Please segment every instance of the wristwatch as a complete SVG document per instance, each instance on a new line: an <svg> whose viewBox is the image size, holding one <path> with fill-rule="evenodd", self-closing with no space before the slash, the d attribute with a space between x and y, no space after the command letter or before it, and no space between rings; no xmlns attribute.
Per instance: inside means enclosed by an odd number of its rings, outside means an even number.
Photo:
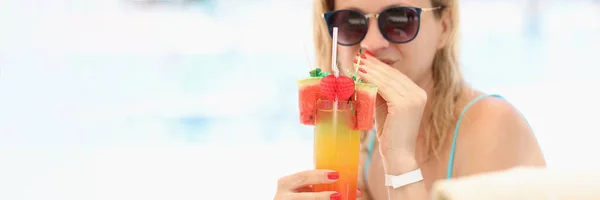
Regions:
<svg viewBox="0 0 600 200"><path fill-rule="evenodd" d="M390 186L394 189L407 185L418 182L423 180L423 177L420 168L400 175L394 176L396 175L391 175L385 174L385 186Z"/></svg>

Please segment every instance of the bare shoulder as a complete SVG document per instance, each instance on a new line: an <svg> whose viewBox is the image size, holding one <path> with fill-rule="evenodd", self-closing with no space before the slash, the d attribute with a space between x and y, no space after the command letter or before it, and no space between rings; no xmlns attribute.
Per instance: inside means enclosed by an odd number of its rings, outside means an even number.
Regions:
<svg viewBox="0 0 600 200"><path fill-rule="evenodd" d="M540 166L545 164L544 158L535 135L529 126L525 118L518 109L504 99L493 97L487 97L476 102L466 111L460 126L456 152L456 167L458 176L507 169L517 166L528 165Z"/></svg>

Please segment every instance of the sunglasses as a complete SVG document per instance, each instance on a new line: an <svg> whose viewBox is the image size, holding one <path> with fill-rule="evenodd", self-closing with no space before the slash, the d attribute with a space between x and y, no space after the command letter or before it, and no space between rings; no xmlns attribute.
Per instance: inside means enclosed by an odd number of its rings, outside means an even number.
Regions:
<svg viewBox="0 0 600 200"><path fill-rule="evenodd" d="M369 23L369 18L374 17L377 19L379 29L384 38L390 42L399 44L403 43L407 43L415 39L419 31L420 25L420 16L422 12L432 11L440 9L443 7L425 8L421 8L405 6L389 7L378 14L364 14L360 11L348 9L342 10L336 10L324 13L323 16L326 22L330 36L332 36L334 27L338 27L338 44L345 46L352 46L361 42L366 36Z"/></svg>

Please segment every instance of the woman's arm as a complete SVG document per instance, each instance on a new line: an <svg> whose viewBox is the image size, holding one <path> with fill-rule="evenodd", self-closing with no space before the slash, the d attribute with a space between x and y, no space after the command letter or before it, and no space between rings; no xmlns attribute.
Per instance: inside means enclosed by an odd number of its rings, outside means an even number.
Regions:
<svg viewBox="0 0 600 200"><path fill-rule="evenodd" d="M457 144L454 175L463 176L474 174L501 170L523 165L532 166L545 166L545 161L541 150L535 137L524 118L512 105L500 99L490 98L473 105L466 114L460 128ZM393 175L400 175L418 168L414 155L398 152L384 161L386 173ZM425 200L429 198L429 194L422 181L395 189L388 187L389 200Z"/></svg>
<svg viewBox="0 0 600 200"><path fill-rule="evenodd" d="M414 170L418 168L418 165L414 155L401 152L397 152L396 154L389 154L390 158L386 158L383 162L385 173L391 175L400 175ZM425 200L429 199L429 195L423 181L420 181L415 183L403 186L399 188L394 189L390 186L387 187L388 191L388 195L390 200Z"/></svg>

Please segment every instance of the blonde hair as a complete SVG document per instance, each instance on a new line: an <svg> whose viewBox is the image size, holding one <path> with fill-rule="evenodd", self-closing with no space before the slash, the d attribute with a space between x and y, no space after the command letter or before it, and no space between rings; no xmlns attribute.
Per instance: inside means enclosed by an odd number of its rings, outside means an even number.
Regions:
<svg viewBox="0 0 600 200"><path fill-rule="evenodd" d="M458 112L457 108L464 85L463 78L459 66L459 12L458 0L431 0L433 8L441 5L442 9L435 13L436 18L440 19L444 12L448 12L450 19L450 30L446 44L446 46L436 52L432 67L433 78L435 83L434 88L432 111L429 119L430 125L425 131L425 138L427 153L426 157L435 156L437 159L441 149L447 140L449 134L452 130L456 121ZM315 49L317 66L329 66L331 62L331 46L332 40L329 34L325 21L322 17L323 13L333 10L333 0L314 0L313 24L314 33L313 37Z"/></svg>

